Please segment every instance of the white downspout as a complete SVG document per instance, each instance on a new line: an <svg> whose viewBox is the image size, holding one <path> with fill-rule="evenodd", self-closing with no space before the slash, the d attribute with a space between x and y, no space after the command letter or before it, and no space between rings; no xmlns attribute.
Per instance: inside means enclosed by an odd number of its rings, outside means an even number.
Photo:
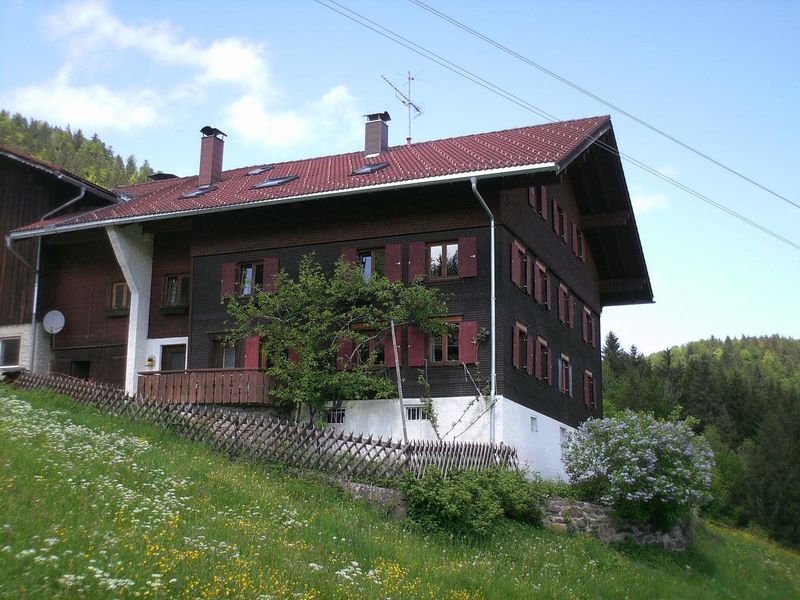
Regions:
<svg viewBox="0 0 800 600"><path fill-rule="evenodd" d="M470 180L472 191L489 217L490 221L490 315L491 322L490 329L491 360L490 375L490 442L495 443L495 416L496 382L496 276L495 253L495 218L491 211L477 189L477 178L473 176Z"/></svg>

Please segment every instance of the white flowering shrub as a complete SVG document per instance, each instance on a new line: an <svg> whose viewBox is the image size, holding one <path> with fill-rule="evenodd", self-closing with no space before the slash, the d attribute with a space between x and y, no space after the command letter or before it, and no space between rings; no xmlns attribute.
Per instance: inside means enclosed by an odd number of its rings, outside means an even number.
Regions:
<svg viewBox="0 0 800 600"><path fill-rule="evenodd" d="M598 500L612 505L618 515L668 530L677 522L688 517L692 509L709 501L713 466L713 452L704 438L694 433L686 422L677 420L669 421L656 420L652 415L625 411L620 417L586 421L569 437L564 454L565 467L573 484L594 490Z"/></svg>

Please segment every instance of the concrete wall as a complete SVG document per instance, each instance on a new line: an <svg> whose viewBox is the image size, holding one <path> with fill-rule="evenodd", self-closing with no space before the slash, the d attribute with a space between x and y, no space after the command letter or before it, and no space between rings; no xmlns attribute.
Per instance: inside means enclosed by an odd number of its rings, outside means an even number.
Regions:
<svg viewBox="0 0 800 600"><path fill-rule="evenodd" d="M537 473L548 479L567 479L561 459L561 443L562 429L572 433L573 428L543 414L520 405L505 397L498 396L495 408L495 442L517 447L520 466L531 474ZM440 434L445 439L472 442L489 442L491 438L491 414L485 401L475 399L474 395L433 399ZM349 432L368 434L402 440L402 426L398 399L387 400L375 400L344 403L345 415L344 423L329 426ZM429 421L407 421L408 438L414 440L435 440L436 436ZM420 398L405 398L405 407L420 406ZM536 431L532 431L531 417L535 419Z"/></svg>
<svg viewBox="0 0 800 600"><path fill-rule="evenodd" d="M20 347L19 366L26 369L30 369L31 351L32 345L31 324L25 324L0 326L0 338L20 338ZM40 323L37 324L36 357L34 365L34 372L48 372L52 353L50 349L50 335L46 333Z"/></svg>
<svg viewBox="0 0 800 600"><path fill-rule="evenodd" d="M154 371L161 370L161 360L162 346L173 345L186 345L188 348L188 337L147 338L144 344L144 353L145 359L149 356L155 357L155 363L153 367L147 367L143 364L137 366L138 371Z"/></svg>

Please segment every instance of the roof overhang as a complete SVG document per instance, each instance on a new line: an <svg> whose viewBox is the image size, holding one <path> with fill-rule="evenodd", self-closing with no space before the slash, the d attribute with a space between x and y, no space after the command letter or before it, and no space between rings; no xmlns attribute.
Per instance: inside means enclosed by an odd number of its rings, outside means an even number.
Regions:
<svg viewBox="0 0 800 600"><path fill-rule="evenodd" d="M90 222L55 224L35 229L18 230L9 234L10 239L17 240L109 226L116 226L238 210L287 204L335 197L405 189L424 186L463 182L467 182L472 178L487 179L517 175L527 175L546 172L558 172L559 166L553 162L543 163L474 171L431 177L425 177L395 182L315 193L231 204L204 208L103 219Z"/></svg>

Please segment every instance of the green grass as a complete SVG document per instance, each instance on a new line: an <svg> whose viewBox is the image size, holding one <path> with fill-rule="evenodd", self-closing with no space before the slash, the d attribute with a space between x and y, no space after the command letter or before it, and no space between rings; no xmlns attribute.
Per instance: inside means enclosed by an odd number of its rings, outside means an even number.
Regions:
<svg viewBox="0 0 800 600"><path fill-rule="evenodd" d="M800 555L754 535L707 524L700 528L695 546L683 555L629 546L606 547L593 538L563 535L508 522L488 539L467 541L423 533L408 523L392 523L365 505L348 500L338 491L309 475L290 475L278 469L234 461L157 428L108 417L51 394L19 392L0 386L0 598L98 597L215 598L456 598L721 598L800 598Z"/></svg>

